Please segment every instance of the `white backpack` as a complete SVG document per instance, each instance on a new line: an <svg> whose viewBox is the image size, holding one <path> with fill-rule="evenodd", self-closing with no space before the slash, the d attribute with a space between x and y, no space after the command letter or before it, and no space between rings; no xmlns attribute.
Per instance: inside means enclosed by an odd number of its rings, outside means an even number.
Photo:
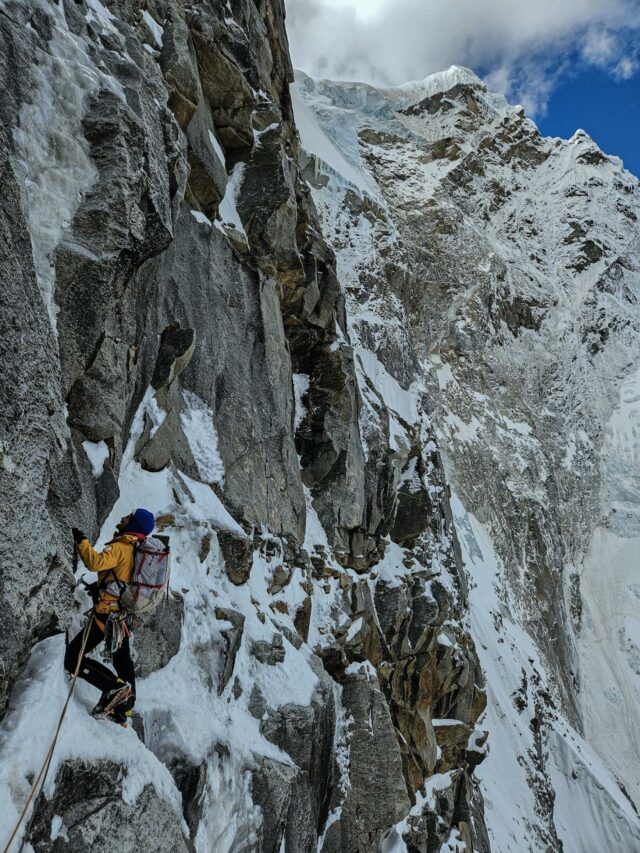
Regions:
<svg viewBox="0 0 640 853"><path fill-rule="evenodd" d="M149 537L135 547L133 572L131 580L125 587L120 597L120 605L127 612L138 615L147 614L155 610L164 597L168 595L170 571L170 557L169 538L165 536Z"/></svg>

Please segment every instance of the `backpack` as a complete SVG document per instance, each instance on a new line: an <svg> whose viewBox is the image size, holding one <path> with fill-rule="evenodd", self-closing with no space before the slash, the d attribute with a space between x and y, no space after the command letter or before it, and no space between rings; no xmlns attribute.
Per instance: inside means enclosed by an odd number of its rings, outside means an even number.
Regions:
<svg viewBox="0 0 640 853"><path fill-rule="evenodd" d="M128 584L124 585L120 597L120 606L128 613L138 615L145 615L154 611L164 597L168 596L170 571L170 557L169 536L149 536L140 544L135 546L133 570L131 580Z"/></svg>

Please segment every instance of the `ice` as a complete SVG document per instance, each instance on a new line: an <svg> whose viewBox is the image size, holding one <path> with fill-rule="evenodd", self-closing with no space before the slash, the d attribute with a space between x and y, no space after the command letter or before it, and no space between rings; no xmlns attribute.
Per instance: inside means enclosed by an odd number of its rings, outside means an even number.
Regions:
<svg viewBox="0 0 640 853"><path fill-rule="evenodd" d="M366 174L362 165L360 169L356 168L348 161L332 139L328 137L315 115L301 96L298 84L294 83L290 88L296 119L296 124L303 148L310 154L315 155L337 175L349 184L353 186L361 193L372 193L374 189L374 182ZM353 133L351 138L347 142L355 158L359 159L357 136Z"/></svg>
<svg viewBox="0 0 640 853"><path fill-rule="evenodd" d="M28 202L28 219L37 281L54 331L56 327L55 282L55 250L72 222L75 211L96 180L97 170L89 154L89 147L84 137L82 122L87 99L106 83L106 75L93 64L82 41L68 29L62 6L46 4L46 14L53 19L52 36L46 51L39 51L38 63L32 66L37 97L22 106L17 124L13 132L20 158L19 165ZM41 0L34 0L34 13L41 4ZM92 9L103 6L94 0ZM112 88L116 81L109 77Z"/></svg>
<svg viewBox="0 0 640 853"><path fill-rule="evenodd" d="M228 758L213 752L207 763L207 784L203 793L202 805L203 813L194 842L197 853L235 853L235 851L248 851L257 847L262 819L261 810L253 804L251 796L251 775L231 753Z"/></svg>
<svg viewBox="0 0 640 853"><path fill-rule="evenodd" d="M37 97L23 104L13 133L18 155L16 166L22 179L27 200L28 218L37 281L54 331L56 327L57 308L55 304L55 251L71 224L78 208L95 183L98 174L85 139L82 123L88 99L102 87L126 102L122 85L93 63L89 43L68 28L63 6L32 0L30 7L33 14L40 9L52 20L52 32L46 50L38 51L38 61L31 66ZM98 0L88 0L88 19L103 29L120 37L113 23L118 19Z"/></svg>
<svg viewBox="0 0 640 853"><path fill-rule="evenodd" d="M420 99L432 96L440 92L446 92L458 85L482 85L480 78L471 70L462 66L452 65L449 69L431 74L419 81L411 81L390 89L391 92L396 91L414 98L418 96Z"/></svg>

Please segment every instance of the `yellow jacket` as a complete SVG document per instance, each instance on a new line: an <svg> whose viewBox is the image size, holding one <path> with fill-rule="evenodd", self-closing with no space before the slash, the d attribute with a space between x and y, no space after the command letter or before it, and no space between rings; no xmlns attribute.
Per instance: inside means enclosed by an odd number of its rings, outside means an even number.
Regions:
<svg viewBox="0 0 640 853"><path fill-rule="evenodd" d="M99 595L99 600L95 607L96 612L107 613L119 611L119 590L114 578L121 582L126 583L130 582L133 573L134 559L134 546L140 540L136 535L126 534L116 537L106 545L102 552L95 551L87 539L82 540L77 546L81 558L86 567L90 570L98 573Z"/></svg>

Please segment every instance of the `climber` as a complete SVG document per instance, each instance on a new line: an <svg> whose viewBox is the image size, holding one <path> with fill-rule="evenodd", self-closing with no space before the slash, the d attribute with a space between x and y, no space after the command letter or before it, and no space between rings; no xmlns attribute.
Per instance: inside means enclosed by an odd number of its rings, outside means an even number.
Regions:
<svg viewBox="0 0 640 853"><path fill-rule="evenodd" d="M122 518L116 527L113 539L107 544L102 552L97 552L90 544L86 536L76 528L72 529L75 544L82 561L89 570L99 573L97 583L90 585L94 604L90 617L91 623L78 676L102 691L101 697L91 713L98 718L106 717L125 726L135 702L135 675L130 653L130 626L117 616L121 613L119 601L122 590L131 579L134 565L135 546L152 532L155 522L153 514L145 509L140 508ZM113 647L112 659L116 674L103 664L86 657L87 653L93 650L104 640L107 627L109 633L115 628L119 633L117 642L109 644ZM85 636L84 629L67 645L64 662L65 668L70 674L75 671Z"/></svg>

